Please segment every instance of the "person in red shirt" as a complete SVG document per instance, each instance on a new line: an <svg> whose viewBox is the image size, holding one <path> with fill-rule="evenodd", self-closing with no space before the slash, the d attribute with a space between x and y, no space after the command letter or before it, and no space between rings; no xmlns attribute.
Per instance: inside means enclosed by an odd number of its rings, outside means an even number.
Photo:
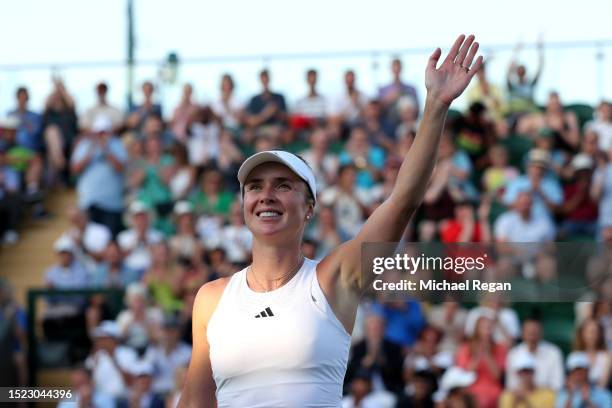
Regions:
<svg viewBox="0 0 612 408"><path fill-rule="evenodd" d="M591 189L591 183L594 165L595 164L592 158L586 154L582 153L575 156L570 166L573 171L573 181L564 187L564 199L562 204L558 210L558 214L563 220L560 227L559 237L565 239L575 236L586 235L594 237L597 225L598 209L598 203L592 199L589 193Z"/></svg>

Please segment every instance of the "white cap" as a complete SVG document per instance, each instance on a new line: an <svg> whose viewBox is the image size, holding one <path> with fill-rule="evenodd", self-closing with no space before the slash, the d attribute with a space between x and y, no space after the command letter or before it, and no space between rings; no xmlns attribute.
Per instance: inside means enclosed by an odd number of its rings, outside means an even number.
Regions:
<svg viewBox="0 0 612 408"><path fill-rule="evenodd" d="M131 203L129 207L129 212L131 215L143 213L149 213L150 209L149 208L144 202L136 200Z"/></svg>
<svg viewBox="0 0 612 408"><path fill-rule="evenodd" d="M5 118L1 119L0 120L0 128L5 129L17 129L20 123L20 121L18 117L14 115L10 115Z"/></svg>
<svg viewBox="0 0 612 408"><path fill-rule="evenodd" d="M111 337L117 339L121 337L121 333L118 325L115 321L107 320L101 322L93 331L93 338L107 337Z"/></svg>
<svg viewBox="0 0 612 408"><path fill-rule="evenodd" d="M589 359L586 353L578 351L569 354L567 358L566 365L568 371L571 371L575 369L580 368L588 369L590 364Z"/></svg>
<svg viewBox="0 0 612 408"><path fill-rule="evenodd" d="M294 154L284 151L274 150L258 152L251 156L243 162L238 172L237 177L240 183L242 191L245 182L251 171L257 166L263 163L270 162L275 162L283 164L288 167L307 184L316 203L316 180L312 169L300 158Z"/></svg>
<svg viewBox="0 0 612 408"><path fill-rule="evenodd" d="M144 360L139 360L133 364L129 370L133 376L152 376L154 373L154 369L153 365L149 362Z"/></svg>
<svg viewBox="0 0 612 408"><path fill-rule="evenodd" d="M193 213L193 206L190 202L186 201L179 201L175 204L173 212L174 210L174 212L177 216L185 214L189 214Z"/></svg>
<svg viewBox="0 0 612 408"><path fill-rule="evenodd" d="M594 162L591 156L584 153L580 153L573 158L571 162L572 169L575 171L591 169L594 167Z"/></svg>
<svg viewBox="0 0 612 408"><path fill-rule="evenodd" d="M67 235L63 235L55 241L54 246L54 250L57 252L68 252L72 253L74 251L75 247L73 240Z"/></svg>
<svg viewBox="0 0 612 408"><path fill-rule="evenodd" d="M445 399L449 392L456 388L468 387L476 381L476 375L474 372L468 371L456 366L453 366L443 373L438 391L434 395L434 401L439 402Z"/></svg>
<svg viewBox="0 0 612 408"><path fill-rule="evenodd" d="M88 252L95 253L99 253L105 250L112 238L112 234L110 230L104 225L92 222L89 222L86 226L83 235L83 245Z"/></svg>
<svg viewBox="0 0 612 408"><path fill-rule="evenodd" d="M529 151L528 156L528 160L529 164L539 164L545 167L549 167L551 163L551 156L549 152L543 149L538 148L534 148Z"/></svg>
<svg viewBox="0 0 612 408"><path fill-rule="evenodd" d="M535 360L531 353L525 351L517 354L511 363L513 367L516 372L524 370L535 370L536 366Z"/></svg>
<svg viewBox="0 0 612 408"><path fill-rule="evenodd" d="M92 133L99 133L104 132L108 133L112 131L113 126L112 121L107 115L101 115L95 116L91 129Z"/></svg>

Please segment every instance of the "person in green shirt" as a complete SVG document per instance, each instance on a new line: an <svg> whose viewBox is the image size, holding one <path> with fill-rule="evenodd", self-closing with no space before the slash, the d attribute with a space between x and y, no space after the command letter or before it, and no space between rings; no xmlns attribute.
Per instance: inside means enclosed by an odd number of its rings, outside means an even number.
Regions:
<svg viewBox="0 0 612 408"><path fill-rule="evenodd" d="M191 194L189 201L193 204L196 214L200 215L205 214L205 215L220 216L227 219L229 215L232 202L234 201L234 195L223 188L222 175L217 169L212 168L205 171L202 176L200 189Z"/></svg>

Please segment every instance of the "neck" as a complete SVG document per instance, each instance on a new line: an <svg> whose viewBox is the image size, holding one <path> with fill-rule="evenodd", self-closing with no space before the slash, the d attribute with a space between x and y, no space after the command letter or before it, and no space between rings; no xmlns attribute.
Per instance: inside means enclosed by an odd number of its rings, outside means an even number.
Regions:
<svg viewBox="0 0 612 408"><path fill-rule="evenodd" d="M279 287L279 278L287 277L283 280L286 282L297 272L299 263L301 265L302 255L299 243L285 246L275 246L267 245L253 241L253 260L249 272L256 275L256 279L248 276L250 286L257 289L272 290Z"/></svg>

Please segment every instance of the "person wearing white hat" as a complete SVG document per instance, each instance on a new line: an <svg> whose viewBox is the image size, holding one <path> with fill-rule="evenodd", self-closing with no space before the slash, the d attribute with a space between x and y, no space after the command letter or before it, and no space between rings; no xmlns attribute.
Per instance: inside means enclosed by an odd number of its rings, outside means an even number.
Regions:
<svg viewBox="0 0 612 408"><path fill-rule="evenodd" d="M559 209L559 214L563 220L560 227L559 232L560 237L565 240L569 237L578 236L583 236L594 237L597 229L597 218L598 212L597 203L590 195L592 177L595 166L595 162L591 156L585 153L575 155L571 162L570 166L572 177L572 181L564 187L564 199L562 204Z"/></svg>
<svg viewBox="0 0 612 408"><path fill-rule="evenodd" d="M439 390L435 392L433 397L435 402L441 406L446 408L463 407L473 408L478 406L474 397L467 388L476 381L476 373L468 371L456 366L452 366L442 376L439 382Z"/></svg>
<svg viewBox="0 0 612 408"><path fill-rule="evenodd" d="M128 385L132 378L130 370L138 361L138 357L135 351L128 347L120 345L121 336L119 326L113 321L103 321L92 331L91 335L94 345L92 352L87 358L85 362L85 366L92 371L94 389L116 398L125 396L128 390Z"/></svg>
<svg viewBox="0 0 612 408"><path fill-rule="evenodd" d="M502 393L499 404L499 408L527 408L531 407L546 408L553 408L555 400L555 393L549 389L537 387L534 380L534 375L536 368L536 362L533 356L528 352L524 352L517 355L513 361L509 364L513 364L519 378L519 386L514 390L507 390Z"/></svg>
<svg viewBox="0 0 612 408"><path fill-rule="evenodd" d="M99 116L94 119L91 132L84 135L76 145L70 160L72 174L77 176L78 207L89 212L90 219L95 222L107 226L115 236L122 228L122 221L124 182L124 176L123 172L128 160L127 152L120 139L112 135L112 121L106 116Z"/></svg>
<svg viewBox="0 0 612 408"><path fill-rule="evenodd" d="M429 59L425 75L428 94L419 132L399 171L396 183L390 197L375 210L356 237L337 248L319 262L304 258L300 250L305 226L313 215L317 200L315 174L301 158L285 151L262 151L248 158L238 171L246 224L253 234L252 264L230 277L207 283L197 293L193 311L193 355L179 407L281 407L340 407L352 331L359 297L371 284L374 277L361 270L361 248L363 243L399 241L414 211L420 203L432 172L447 112L452 101L463 92L482 63L482 57L475 58L478 46L473 37L461 35L455 42L444 61L437 67L442 52L438 47Z"/></svg>
<svg viewBox="0 0 612 408"><path fill-rule="evenodd" d="M561 408L608 408L612 406L612 397L609 391L590 384L588 379L589 373L590 363L588 355L583 352L577 351L569 354L566 361L566 366L568 374L566 387L557 394L556 407Z"/></svg>
<svg viewBox="0 0 612 408"><path fill-rule="evenodd" d="M162 396L158 393L154 391L152 386L155 372L155 368L151 362L145 360L141 360L132 365L129 370L133 379L126 397L118 400L117 407L122 408L136 407L145 408L165 408L165 402Z"/></svg>

